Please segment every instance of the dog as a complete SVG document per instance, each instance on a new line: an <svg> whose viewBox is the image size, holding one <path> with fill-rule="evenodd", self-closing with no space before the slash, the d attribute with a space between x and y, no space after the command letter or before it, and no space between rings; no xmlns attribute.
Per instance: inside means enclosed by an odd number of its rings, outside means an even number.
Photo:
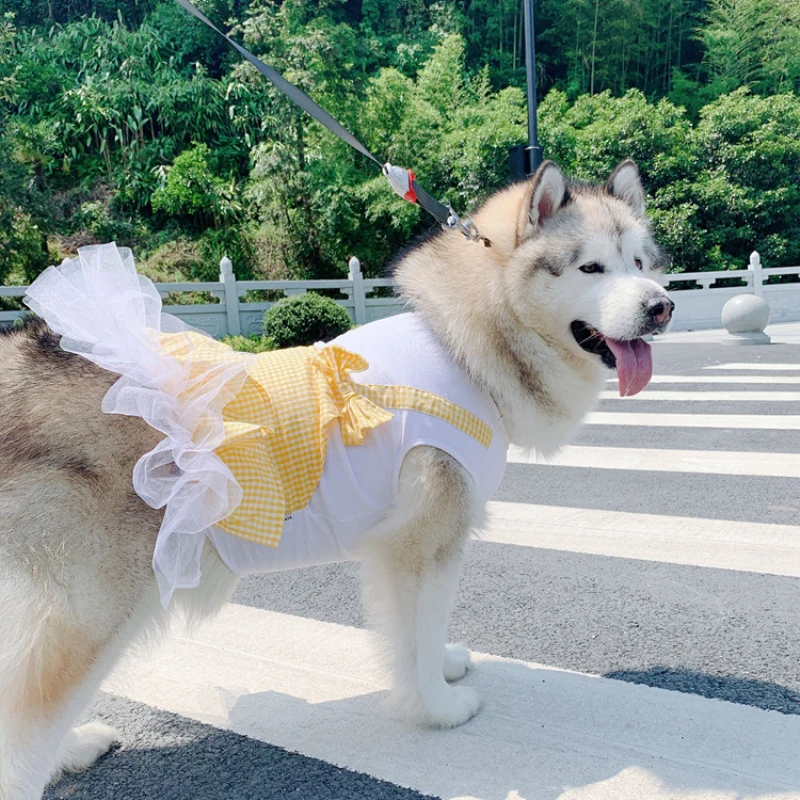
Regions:
<svg viewBox="0 0 800 800"><path fill-rule="evenodd" d="M178 613L193 623L216 613L230 598L238 581L208 540L202 552L202 579L195 589L176 591L166 612L160 602L151 562L163 512L146 505L134 491L131 476L136 462L163 437L139 418L104 414L100 405L117 376L60 347L59 337L40 320L0 335L0 649L0 799L37 800L55 775L89 767L117 738L112 728L95 723L72 727L117 659L134 641L160 630ZM510 443L551 455L568 442L614 368L618 370L621 395L634 394L646 384L652 369L649 346L640 337L667 329L674 305L653 277L666 263L645 214L645 196L635 163L621 162L604 185L567 181L558 165L547 160L530 180L513 185L491 196L473 217L490 246L470 242L455 231L441 231L398 256L393 271L399 292L466 377L493 399ZM396 694L413 720L439 727L459 726L477 713L480 700L474 688L454 685L471 664L465 647L446 643L449 616L469 534L484 525L484 505L463 465L443 450L420 445L404 456L394 508L367 536L359 556L364 563L366 609L388 655Z"/></svg>

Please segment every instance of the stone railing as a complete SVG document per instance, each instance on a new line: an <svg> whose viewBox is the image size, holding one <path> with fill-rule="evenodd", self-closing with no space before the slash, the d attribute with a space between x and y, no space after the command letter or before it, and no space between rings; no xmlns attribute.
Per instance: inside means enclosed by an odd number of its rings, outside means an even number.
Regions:
<svg viewBox="0 0 800 800"><path fill-rule="evenodd" d="M337 302L347 309L355 324L361 324L402 312L403 304L392 292L394 285L390 278L369 279L364 277L357 257L350 260L348 277L341 279L302 281L237 281L229 258L222 258L219 282L156 283L160 294L171 303L180 300L181 293L209 293L213 302L196 304L169 304L166 309L189 324L219 338L227 334L260 334L264 312L275 303L278 296L291 296L319 290L338 293ZM770 305L772 322L800 321L800 283L774 283L773 276L800 275L800 267L763 268L758 252L753 252L747 269L742 270L669 274L661 277L660 282L667 287L676 304L673 330L719 328L722 306L733 295L751 292L764 298ZM27 287L0 287L0 297L23 297ZM0 325L7 325L23 314L19 311L0 311ZM255 292L270 292L274 299L253 302L244 296Z"/></svg>
<svg viewBox="0 0 800 800"><path fill-rule="evenodd" d="M230 334L257 334L261 332L264 312L282 296L300 295L310 291L338 292L336 302L345 307L356 324L362 324L398 313L403 309L402 302L393 294L393 280L364 278L358 258L350 258L348 278L342 279L295 281L237 281L231 261L226 256L220 263L220 278L218 282L158 283L156 287L167 302L165 310L181 318L187 323L218 338ZM180 295L187 293L207 293L213 302L180 304ZM28 287L0 287L0 297L23 297ZM24 311L0 311L0 326L8 325L23 315ZM260 301L245 300L243 296L256 292L268 292L276 299ZM391 295L374 297L376 290L384 290L378 294Z"/></svg>
<svg viewBox="0 0 800 800"><path fill-rule="evenodd" d="M747 269L738 270L668 274L661 277L660 282L667 288L676 305L672 330L697 330L721 327L721 311L726 301L735 295L751 293L763 298L769 304L771 322L800 321L800 282L782 283L773 281L776 276L800 275L800 266L764 268L758 252L753 251Z"/></svg>

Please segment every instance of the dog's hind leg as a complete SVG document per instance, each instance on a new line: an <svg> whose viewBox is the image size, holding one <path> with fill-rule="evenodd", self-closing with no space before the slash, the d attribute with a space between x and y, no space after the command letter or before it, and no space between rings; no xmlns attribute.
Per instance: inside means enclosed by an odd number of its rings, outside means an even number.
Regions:
<svg viewBox="0 0 800 800"><path fill-rule="evenodd" d="M47 783L65 771L76 772L88 768L119 739L114 729L97 721L71 727L92 701L104 678L127 648L144 634L160 633L169 618L161 606L156 585L146 561L146 571L131 569L127 590L115 594L108 583L94 597L87 587L89 612L75 609L81 602L65 596L61 588L49 592L18 576L7 580L0 569L0 606L9 612L0 619L0 642L17 641L15 648L0 651L0 800L39 800ZM192 624L217 612L233 592L236 580L210 545L206 545L202 563L203 581L198 589L177 591L173 603L176 610ZM102 594L108 599L98 614Z"/></svg>
<svg viewBox="0 0 800 800"><path fill-rule="evenodd" d="M366 600L373 623L390 653L397 696L415 719L434 726L451 727L465 722L477 712L479 705L477 693L471 688L450 686L446 681L461 678L469 665L469 653L461 645L446 645L449 617L461 570L464 546L477 512L470 479L451 457L433 448L422 447L412 450L403 465L396 513L377 538L375 547L367 551Z"/></svg>
<svg viewBox="0 0 800 800"><path fill-rule="evenodd" d="M60 611L56 594L37 584L20 570L14 575L8 569L0 578L0 598L4 612L0 625L0 639L4 643L0 663L0 797L4 800L26 800L39 797L56 766L62 739L69 727L82 684L86 683L97 655L97 644L86 637L85 632L68 622Z"/></svg>
<svg viewBox="0 0 800 800"><path fill-rule="evenodd" d="M116 730L96 721L72 728L76 719L90 705L102 681L122 653L157 613L157 595L154 584L151 592L132 612L122 608L112 617L107 613L102 623L95 617L79 619L72 608L65 607L57 593L34 593L30 581L15 581L16 585L0 579L1 595L7 601L10 589L16 588L16 602L4 603L4 609L12 609L13 631L7 615L0 622L0 636L15 632L17 645L3 653L3 664L0 672L0 800L39 800L46 785L63 771L76 772L88 768L118 740Z"/></svg>
<svg viewBox="0 0 800 800"><path fill-rule="evenodd" d="M87 708L100 684L122 650L160 609L148 551L152 548L146 517L129 514L117 526L97 515L88 531L77 520L89 516L85 506L69 502L69 495L26 514L14 513L23 503L9 489L4 497L7 513L0 531L0 692L0 800L39 800L48 781L63 769L87 768L116 738L112 729L96 725L70 730L81 713ZM41 485L54 494L60 487L58 475ZM57 514L64 526L60 531L53 520Z"/></svg>
<svg viewBox="0 0 800 800"><path fill-rule="evenodd" d="M37 584L26 576L0 576L0 596L4 613L0 626L0 638L5 644L0 665L0 799L5 800L39 800L49 780L63 769L74 771L86 768L111 746L117 735L109 726L93 724L70 730L75 719L91 701L102 679L115 659L114 634L98 632L86 621L81 622L63 605L61 592Z"/></svg>

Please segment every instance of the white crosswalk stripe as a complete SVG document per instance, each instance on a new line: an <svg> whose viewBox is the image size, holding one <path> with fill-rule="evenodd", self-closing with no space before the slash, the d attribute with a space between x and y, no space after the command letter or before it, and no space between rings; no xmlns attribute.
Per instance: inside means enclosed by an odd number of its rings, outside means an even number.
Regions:
<svg viewBox="0 0 800 800"><path fill-rule="evenodd" d="M536 505L521 503L494 502L489 505L489 525L476 535L480 540L523 546L565 551L788 576L800 578L800 526L737 522L734 526L730 521L722 520Z"/></svg>
<svg viewBox="0 0 800 800"><path fill-rule="evenodd" d="M545 458L534 453L512 446L509 451L509 463L522 464L550 464L575 467L626 470L640 470L663 472L685 472L726 475L745 475L800 478L800 454L783 454L763 453L640 448L571 446L564 447L559 454L550 458Z"/></svg>
<svg viewBox="0 0 800 800"><path fill-rule="evenodd" d="M800 375L796 376L778 375L757 375L753 376L737 374L728 376L712 375L653 375L649 385L658 384L705 384L709 385L720 384L731 384L754 385L758 384L775 385L800 385ZM615 378L611 378L606 383L615 384L619 381Z"/></svg>
<svg viewBox="0 0 800 800"><path fill-rule="evenodd" d="M221 737L239 734L255 745L299 754L298 777L314 758L381 782L372 789L337 790L305 784L298 795L283 787L270 794L270 773L240 800L302 796L304 800L385 798L464 800L800 800L800 593L800 491L791 488L800 476L800 414L758 414L759 403L778 403L800 412L800 392L780 388L800 383L800 363L740 362L680 367L681 374L661 373L642 394L622 402L616 390L603 392L598 410L589 414L578 440L549 461L511 447L509 472L469 558L453 628L475 649L475 667L463 681L479 690L485 705L473 722L449 732L411 728L386 702L388 679L374 661L367 631L358 626L351 572L335 566L257 582L215 619L192 632L178 629L153 651L130 656L103 686L113 696L178 716L170 719L203 722ZM94 798L93 788L91 771L59 786L46 800ZM110 788L122 773L113 771L114 759L139 748L154 760L160 750L144 735L107 759ZM679 413L682 402L718 404L712 413ZM169 742L161 746L181 770L182 748ZM661 449L658 427L679 446ZM224 794L227 764L220 762L220 795ZM660 413L664 401L675 401L674 413Z"/></svg>
<svg viewBox="0 0 800 800"><path fill-rule="evenodd" d="M793 371L800 372L800 364L794 363L760 363L756 362L750 363L740 363L726 363L707 366L702 369L707 370L732 370L755 371L768 371L772 372L789 371Z"/></svg>
<svg viewBox="0 0 800 800"><path fill-rule="evenodd" d="M730 392L718 391L671 391L647 390L631 397L623 398L627 401L664 401L689 402L728 402L732 401L751 402L783 402L800 403L800 392L788 391L734 391ZM604 391L600 393L600 400L617 400L621 399L618 391Z"/></svg>
<svg viewBox="0 0 800 800"><path fill-rule="evenodd" d="M728 428L732 430L748 429L753 430L800 431L800 416L788 414L763 414L758 416L751 414L638 414L621 411L595 411L588 415L584 421L585 425L613 425L642 426L652 428Z"/></svg>
<svg viewBox="0 0 800 800"><path fill-rule="evenodd" d="M587 417L584 423L592 425L698 428L709 428L765 430L782 430L789 431L800 430L800 415L787 415L701 414L643 413L613 412L592 412Z"/></svg>
<svg viewBox="0 0 800 800"><path fill-rule="evenodd" d="M375 668L366 631L233 605L194 634L174 634L153 656L129 662L105 687L138 701L443 798L482 798L541 797L542 786L564 787L558 798L646 797L653 800L675 797L663 784L697 791L684 797L723 798L731 795L710 793L707 788L734 782L738 791L762 797L800 782L800 763L796 757L800 731L800 717L780 717L761 710L490 655L476 654L476 669L465 681L482 689L488 705L471 724L451 731L412 730L390 710L380 708L387 679Z"/></svg>

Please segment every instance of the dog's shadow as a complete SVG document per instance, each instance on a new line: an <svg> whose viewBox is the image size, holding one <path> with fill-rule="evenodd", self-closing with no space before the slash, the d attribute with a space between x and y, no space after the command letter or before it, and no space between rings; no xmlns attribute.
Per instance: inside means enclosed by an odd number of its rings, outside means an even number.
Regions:
<svg viewBox="0 0 800 800"><path fill-rule="evenodd" d="M103 785L117 786L124 775L125 798L169 797L173 800L226 797L237 799L375 797L410 800L421 795L402 786L417 786L441 798L472 797L487 800L592 800L601 795L623 800L657 800L700 791L714 797L760 796L778 790L800 790L800 766L789 755L800 731L797 693L775 684L732 677L737 695L788 699L794 714L778 714L682 693L551 669L532 667L492 657L481 661L463 682L478 687L486 704L478 716L464 727L445 731L412 728L389 711L383 691L316 703L273 691L233 696L220 689L230 731L224 731L139 705L136 727L148 743L133 741L119 752L111 754L83 776L62 779L47 799L120 797L116 790L103 793ZM669 680L685 684L705 678L723 683L727 679L671 669ZM652 685L664 680L663 668L621 677ZM105 714L107 721L118 724L114 713ZM131 706L130 702L112 697L114 703ZM372 773L388 783L367 777Z"/></svg>

